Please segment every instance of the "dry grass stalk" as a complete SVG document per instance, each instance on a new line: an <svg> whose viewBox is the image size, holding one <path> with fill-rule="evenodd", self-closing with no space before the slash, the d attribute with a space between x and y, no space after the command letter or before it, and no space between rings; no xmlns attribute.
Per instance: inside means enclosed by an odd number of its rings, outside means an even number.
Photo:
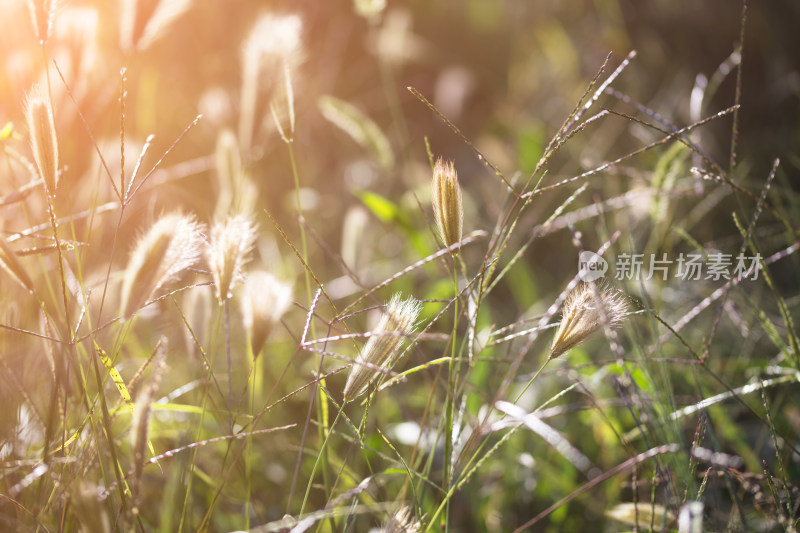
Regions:
<svg viewBox="0 0 800 533"><path fill-rule="evenodd" d="M550 353L549 359L554 359L579 345L606 326L614 328L620 325L626 310L626 304L621 294L605 286L596 287L590 283L584 283L574 289L564 304L562 320L556 333Z"/></svg>
<svg viewBox="0 0 800 533"><path fill-rule="evenodd" d="M172 214L163 217L152 226L139 240L130 258L123 280L121 302L121 313L124 318L129 318L162 286L176 277L180 272L193 264L199 256L202 239L200 233L201 227L192 216Z"/></svg>
<svg viewBox="0 0 800 533"><path fill-rule="evenodd" d="M462 236L462 227L463 211L461 190L458 183L457 174L452 161L445 162L440 158L436 162L434 166L432 186L434 214L441 237L446 247L461 241Z"/></svg>
<svg viewBox="0 0 800 533"><path fill-rule="evenodd" d="M244 283L244 292L241 300L243 321L246 329L249 333L253 356L257 356L268 338L273 328L291 303L291 287L281 282L270 273L263 271L251 272Z"/></svg>
<svg viewBox="0 0 800 533"><path fill-rule="evenodd" d="M241 271L248 258L256 237L255 228L246 215L239 214L228 218L225 222L217 223L211 228L210 243L207 249L207 259L215 284L218 302L222 304L232 296L232 291L235 284L242 276Z"/></svg>
<svg viewBox="0 0 800 533"><path fill-rule="evenodd" d="M343 394L345 401L353 399L364 393L367 389L384 371L388 371L394 366L404 338L414 331L422 304L414 298L400 300L400 294L396 293L388 303L384 312L366 344L357 357L352 367L345 386Z"/></svg>
<svg viewBox="0 0 800 533"><path fill-rule="evenodd" d="M25 113L30 135L30 140L34 159L40 175L45 185L47 192L51 196L55 194L58 176L58 169L59 161L57 140L52 109L47 89L38 84L34 84L28 94L25 109Z"/></svg>

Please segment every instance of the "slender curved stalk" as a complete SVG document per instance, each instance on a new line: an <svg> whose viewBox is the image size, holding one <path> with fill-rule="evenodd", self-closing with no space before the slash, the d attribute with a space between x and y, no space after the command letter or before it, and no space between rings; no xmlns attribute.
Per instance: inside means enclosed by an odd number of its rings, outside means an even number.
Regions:
<svg viewBox="0 0 800 533"><path fill-rule="evenodd" d="M456 346L458 319L458 298L459 292L458 288L457 267L455 258L455 254L451 254L453 261L454 310L453 329L451 339L451 355L448 368L449 372L448 377L448 396L446 404L444 471L443 487L446 493L451 484L453 457L453 415L455 403L456 388L456 368L455 364L456 356ZM447 505L443 519L445 531L449 531L448 516L449 518L449 497L446 496Z"/></svg>

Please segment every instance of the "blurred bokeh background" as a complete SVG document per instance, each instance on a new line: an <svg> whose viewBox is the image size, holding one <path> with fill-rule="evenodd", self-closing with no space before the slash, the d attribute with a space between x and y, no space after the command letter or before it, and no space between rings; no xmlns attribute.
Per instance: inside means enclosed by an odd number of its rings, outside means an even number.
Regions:
<svg viewBox="0 0 800 533"><path fill-rule="evenodd" d="M153 155L162 153L199 112L206 116L166 162L174 164L200 154L211 154L220 128L235 127L242 79L243 48L257 17L263 13L294 14L300 18L300 40L293 77L297 118L296 147L305 156L300 164L304 185L319 192L318 215L322 220L354 203L353 189L368 188L389 196L426 180L415 163L425 159L423 137L429 137L434 152L456 160L470 189L489 179L468 148L405 88L412 85L439 107L507 175L532 171L544 141L556 130L608 56L611 70L633 49L639 54L615 87L678 126L689 125L691 93L698 76L710 77L739 45L743 9L740 1L622 1L528 2L476 0L431 2L390 1L382 13L369 19L358 15L352 1L258 2L254 1L194 2L142 50L123 52L120 47L121 2L59 1L49 50L62 71L96 139L118 141L120 68L127 67L126 135L132 147L154 133ZM749 5L745 27L741 95L739 158L748 162L747 172L764 173L775 156L784 155L786 173L793 172L800 125L798 63L795 29L800 12L798 3L789 0ZM0 39L4 75L0 78L0 116L21 126L25 91L42 76L41 56L31 29L26 1L3 0ZM325 94L353 103L376 122L389 139L396 158L391 168L380 168L354 142L323 118L316 101ZM287 161L266 109L259 108L263 122L257 126L252 150L247 155L263 197L277 210L291 185ZM614 158L636 147L623 120L611 119L612 124L573 148L565 172L583 167L583 158ZM56 78L56 109L59 131L78 138L88 135ZM705 148L720 161L729 159L731 116L706 128ZM733 104L736 72L726 77L707 105L709 115ZM86 150L64 153L69 165L65 178L78 182L92 163L93 153ZM182 199L192 210L202 211L201 196L188 194ZM189 192L209 179L201 173L190 178ZM609 96L602 104L632 111ZM268 74L262 90L270 91Z"/></svg>

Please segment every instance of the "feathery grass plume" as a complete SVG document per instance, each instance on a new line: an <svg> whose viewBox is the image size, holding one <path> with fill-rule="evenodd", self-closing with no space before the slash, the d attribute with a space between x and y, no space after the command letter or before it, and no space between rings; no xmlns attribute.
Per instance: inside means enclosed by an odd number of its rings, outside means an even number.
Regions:
<svg viewBox="0 0 800 533"><path fill-rule="evenodd" d="M121 49L126 52L137 50L143 50L162 35L166 28L189 8L192 0L122 0L119 36Z"/></svg>
<svg viewBox="0 0 800 533"><path fill-rule="evenodd" d="M29 292L33 292L34 288L32 279L31 279L14 251L10 247L5 239L0 237L0 266L11 278L15 280Z"/></svg>
<svg viewBox="0 0 800 533"><path fill-rule="evenodd" d="M421 529L421 523L413 517L412 510L407 506L402 506L394 512L379 531L381 533L418 533Z"/></svg>
<svg viewBox="0 0 800 533"><path fill-rule="evenodd" d="M235 284L241 277L241 269L247 261L256 237L255 228L246 215L240 214L230 217L224 222L214 224L211 229L210 242L206 252L208 264L215 283L217 300L221 305L232 296L232 290Z"/></svg>
<svg viewBox="0 0 800 533"><path fill-rule="evenodd" d="M445 162L440 157L434 165L432 185L434 214L441 238L446 246L450 246L460 241L462 237L462 227L463 211L461 190L458 183L457 174L452 161Z"/></svg>
<svg viewBox="0 0 800 533"><path fill-rule="evenodd" d="M257 357L275 325L291 303L291 288L266 271L257 271L249 273L245 281L241 306L244 325L249 333L253 356Z"/></svg>
<svg viewBox="0 0 800 533"><path fill-rule="evenodd" d="M199 257L202 241L201 232L202 226L191 216L172 214L161 217L140 239L130 258L123 280L120 312L124 318L128 318L144 305L155 292L166 283L174 279L180 272L193 264Z"/></svg>
<svg viewBox="0 0 800 533"><path fill-rule="evenodd" d="M389 370L394 366L404 338L414 332L421 307L420 301L412 297L401 301L400 293L395 293L387 304L377 326L371 333L370 338L357 357L352 367L342 395L346 401L356 398L365 392L371 383L382 374L381 370Z"/></svg>
<svg viewBox="0 0 800 533"><path fill-rule="evenodd" d="M150 416L152 411L151 407L162 375L166 366L165 360L167 347L167 338L162 336L158 344L157 352L155 356L152 376L150 382L144 385L143 389L136 401L130 434L133 457L134 471L132 490L136 502L140 499L138 488L143 472L149 435Z"/></svg>
<svg viewBox="0 0 800 533"><path fill-rule="evenodd" d="M28 94L25 109L25 114L29 129L31 146L35 161L47 192L51 196L55 194L58 176L58 146L52 109L47 89L38 84L34 84Z"/></svg>
<svg viewBox="0 0 800 533"><path fill-rule="evenodd" d="M601 305L605 311L605 317L610 328L614 328L620 325L626 310L626 304L620 293L605 286L594 286L590 283L584 283L576 287L567 299L563 308L563 316L551 348L549 359L554 359L574 348L599 331L603 329L604 325L603 314L600 309ZM595 291L599 297L598 302Z"/></svg>
<svg viewBox="0 0 800 533"><path fill-rule="evenodd" d="M52 23L55 10L57 4L57 0L28 0L28 5L36 36L40 43L46 43L49 37L52 27Z"/></svg>
<svg viewBox="0 0 800 533"><path fill-rule="evenodd" d="M272 76L281 65L296 63L300 54L302 21L297 15L284 15L264 14L257 20L244 46L243 53L243 65L240 107L239 138L242 147L250 147L256 116L256 107L257 97L262 80L267 75Z"/></svg>

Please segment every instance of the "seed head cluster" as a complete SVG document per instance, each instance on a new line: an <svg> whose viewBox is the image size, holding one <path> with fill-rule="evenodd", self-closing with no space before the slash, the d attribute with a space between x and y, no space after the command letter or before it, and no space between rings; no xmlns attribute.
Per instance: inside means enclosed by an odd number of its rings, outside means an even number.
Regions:
<svg viewBox="0 0 800 533"><path fill-rule="evenodd" d="M191 216L176 214L170 214L162 217L140 238L130 258L123 280L121 302L121 313L124 318L129 318L162 286L175 278L179 273L193 264L199 257L202 243L201 230L202 226Z"/></svg>
<svg viewBox="0 0 800 533"><path fill-rule="evenodd" d="M396 362L404 338L413 333L416 326L419 313L421 309L421 303L412 297L401 301L400 293L396 293L387 304L384 312L366 344L357 357L353 365L344 389L343 396L346 401L356 398L365 392L368 388L379 376L392 368Z"/></svg>
<svg viewBox="0 0 800 533"><path fill-rule="evenodd" d="M57 140L52 109L46 88L35 83L28 94L25 109L25 113L30 135L31 146L35 162L48 194L55 195L58 176L59 157Z"/></svg>
<svg viewBox="0 0 800 533"><path fill-rule="evenodd" d="M241 271L255 242L256 235L255 228L247 215L239 214L228 218L223 222L214 224L211 229L210 241L206 256L215 284L218 302L222 304L231 297L234 286L242 277Z"/></svg>
<svg viewBox="0 0 800 533"><path fill-rule="evenodd" d="M596 287L589 283L585 283L575 288L564 304L562 320L556 333L550 353L549 359L554 359L574 348L599 331L603 329L606 324L611 328L619 326L624 316L626 309L626 304L620 293L606 287Z"/></svg>
<svg viewBox="0 0 800 533"><path fill-rule="evenodd" d="M450 246L460 241L462 237L462 227L463 211L461 190L459 186L457 174L452 161L446 162L439 158L434 165L432 187L434 214L441 238L446 246Z"/></svg>

